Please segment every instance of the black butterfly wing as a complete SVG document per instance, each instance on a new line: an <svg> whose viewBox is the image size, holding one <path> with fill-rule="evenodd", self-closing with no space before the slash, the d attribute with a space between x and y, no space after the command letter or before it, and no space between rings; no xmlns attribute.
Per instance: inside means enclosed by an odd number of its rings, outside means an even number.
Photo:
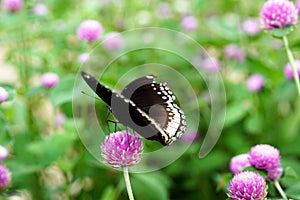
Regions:
<svg viewBox="0 0 300 200"><path fill-rule="evenodd" d="M158 140L165 145L170 144L181 136L185 130L186 125L185 116L183 112L178 105L174 103L175 97L172 92L168 87L166 83L156 83L155 76L150 75L143 77L139 78L127 85L121 93L124 97L131 100L134 104L144 112L145 112L150 119L153 119L154 123L158 125L163 130L156 130L157 133L148 139ZM140 124L140 117L138 117L139 113L136 113L134 108L130 108L130 114L132 119L138 124Z"/></svg>

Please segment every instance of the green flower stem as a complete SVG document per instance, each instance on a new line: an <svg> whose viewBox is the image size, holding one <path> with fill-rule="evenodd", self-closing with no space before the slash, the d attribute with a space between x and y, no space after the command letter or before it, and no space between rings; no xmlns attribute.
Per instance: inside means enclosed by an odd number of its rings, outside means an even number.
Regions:
<svg viewBox="0 0 300 200"><path fill-rule="evenodd" d="M279 183L277 179L276 181L275 179L274 184L276 188L280 194L283 200L288 200L288 199L285 193L281 187L280 183Z"/></svg>
<svg viewBox="0 0 300 200"><path fill-rule="evenodd" d="M295 64L293 55L289 47L288 41L286 36L283 36L283 40L287 55L290 63L292 67L293 73L295 84L296 84L299 96L300 96L300 83L298 74Z"/></svg>
<svg viewBox="0 0 300 200"><path fill-rule="evenodd" d="M131 186L129 175L128 171L128 167L123 167L124 177L127 190L128 195L130 200L134 200L134 198Z"/></svg>

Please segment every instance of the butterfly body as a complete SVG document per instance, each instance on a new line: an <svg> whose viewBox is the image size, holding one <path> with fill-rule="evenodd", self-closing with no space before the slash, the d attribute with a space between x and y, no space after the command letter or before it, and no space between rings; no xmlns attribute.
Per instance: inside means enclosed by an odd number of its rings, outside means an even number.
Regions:
<svg viewBox="0 0 300 200"><path fill-rule="evenodd" d="M180 137L184 133L186 125L185 116L182 110L174 103L175 97L165 83L155 83L155 76L151 75L142 77L135 80L130 83L123 89L121 93L114 92L100 83L92 76L82 71L82 76L86 82L90 87L109 107L112 113L119 122L135 131L147 139L158 141L164 145L169 145Z"/></svg>

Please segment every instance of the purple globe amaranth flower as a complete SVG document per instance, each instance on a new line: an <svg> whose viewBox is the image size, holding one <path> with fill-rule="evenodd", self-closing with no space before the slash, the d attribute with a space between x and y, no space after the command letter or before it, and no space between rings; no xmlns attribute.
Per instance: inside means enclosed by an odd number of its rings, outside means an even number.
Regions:
<svg viewBox="0 0 300 200"><path fill-rule="evenodd" d="M247 172L242 172L235 175L234 176L230 182L228 188L229 194L227 194L230 199L235 200L260 200L264 199L267 195L267 191L268 187L263 177L259 174L255 172L249 171L245 171Z"/></svg>
<svg viewBox="0 0 300 200"><path fill-rule="evenodd" d="M247 80L247 87L250 91L254 92L258 92L264 85L264 78L259 74L254 74L250 76Z"/></svg>
<svg viewBox="0 0 300 200"><path fill-rule="evenodd" d="M272 180L272 181L277 180L282 176L283 172L283 171L282 167L278 167L274 169L269 169L267 170L268 174L267 179Z"/></svg>
<svg viewBox="0 0 300 200"><path fill-rule="evenodd" d="M103 31L103 29L102 25L98 21L89 19L82 22L79 26L77 30L77 37L81 40L85 41L92 42L99 39Z"/></svg>
<svg viewBox="0 0 300 200"><path fill-rule="evenodd" d="M182 19L181 24L184 30L185 29L187 31L191 31L196 29L198 27L198 23L197 19L193 16L186 16Z"/></svg>
<svg viewBox="0 0 300 200"><path fill-rule="evenodd" d="M233 174L236 174L242 172L242 170L249 166L250 166L250 164L248 158L249 155L247 154L241 154L236 156L235 156L231 158L230 165L230 169Z"/></svg>
<svg viewBox="0 0 300 200"><path fill-rule="evenodd" d="M286 77L287 78L291 80L295 79L294 78L293 70L290 64L291 63L287 63L285 66L284 73ZM294 62L297 72L297 73L300 78L300 60L295 60Z"/></svg>
<svg viewBox="0 0 300 200"><path fill-rule="evenodd" d="M88 53L83 53L78 56L78 61L83 64L83 63L87 62L90 56L90 54Z"/></svg>
<svg viewBox="0 0 300 200"><path fill-rule="evenodd" d="M23 0L2 0L2 4L3 8L9 11L10 12L14 12L18 11L22 8L23 4Z"/></svg>
<svg viewBox="0 0 300 200"><path fill-rule="evenodd" d="M9 96L9 95L6 89L0 86L0 103L1 103L7 100Z"/></svg>
<svg viewBox="0 0 300 200"><path fill-rule="evenodd" d="M11 174L7 168L1 164L0 165L0 191L1 191L7 188L9 185L11 181Z"/></svg>
<svg viewBox="0 0 300 200"><path fill-rule="evenodd" d="M246 58L244 51L240 48L237 46L233 44L229 44L231 45L227 45L224 49L225 56L229 58L233 58L235 59L241 63L243 63L245 60L245 56Z"/></svg>
<svg viewBox="0 0 300 200"><path fill-rule="evenodd" d="M8 154L8 152L6 148L0 145L0 162L7 158Z"/></svg>
<svg viewBox="0 0 300 200"><path fill-rule="evenodd" d="M293 25L297 23L298 15L298 11L295 6L293 2L291 2L288 0L269 0L265 2L260 11L260 19L264 28L270 30L274 29L275 28L282 28L289 25Z"/></svg>
<svg viewBox="0 0 300 200"><path fill-rule="evenodd" d="M183 133L182 140L183 141L186 143L193 143L199 139L199 135L198 133L194 131L189 131L191 132L188 132L184 134Z"/></svg>
<svg viewBox="0 0 300 200"><path fill-rule="evenodd" d="M279 150L272 146L267 144L258 144L260 145L253 146L250 150L248 154L249 154L249 161L251 165L258 169L268 170L271 169L275 169L281 167L280 160L280 154Z"/></svg>
<svg viewBox="0 0 300 200"><path fill-rule="evenodd" d="M38 15L43 16L48 14L48 7L44 4L38 3L40 4L36 4L33 8L32 10L34 14Z"/></svg>
<svg viewBox="0 0 300 200"><path fill-rule="evenodd" d="M105 137L104 143L101 144L101 153L105 163L115 168L125 166L130 166L136 164L141 160L142 151L142 147L143 148L141 139L133 134L132 134L127 131L120 131L109 134Z"/></svg>
<svg viewBox="0 0 300 200"><path fill-rule="evenodd" d="M55 73L51 72L46 72L48 73L44 73L41 78L41 82L43 86L51 88L49 87L53 87L58 84L59 80L59 76Z"/></svg>
<svg viewBox="0 0 300 200"><path fill-rule="evenodd" d="M298 11L298 14L300 14L300 0L296 0L295 3L295 5Z"/></svg>
<svg viewBox="0 0 300 200"><path fill-rule="evenodd" d="M123 38L121 34L116 32L112 32L108 33L105 37L105 40L103 42L103 46L107 49L111 49L111 50L115 49L119 49L123 47L124 43Z"/></svg>
<svg viewBox="0 0 300 200"><path fill-rule="evenodd" d="M220 63L218 59L214 57L210 57L212 58L207 58L203 60L203 69L205 69L207 71L213 72L218 71L220 67Z"/></svg>
<svg viewBox="0 0 300 200"><path fill-rule="evenodd" d="M254 18L247 18L242 24L242 30L246 33L250 35L256 35L260 30L260 25L258 20Z"/></svg>

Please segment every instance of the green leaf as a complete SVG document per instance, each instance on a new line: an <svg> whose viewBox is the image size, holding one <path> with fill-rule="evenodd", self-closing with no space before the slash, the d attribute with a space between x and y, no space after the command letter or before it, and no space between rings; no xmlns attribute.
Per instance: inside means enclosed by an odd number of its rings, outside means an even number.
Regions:
<svg viewBox="0 0 300 200"><path fill-rule="evenodd" d="M287 195L291 198L296 199L300 199L300 183L296 183L296 184L290 187L285 191Z"/></svg>
<svg viewBox="0 0 300 200"><path fill-rule="evenodd" d="M34 87L29 89L26 94L27 97L32 97L32 96L36 95L46 89L45 88L45 87L41 85Z"/></svg>
<svg viewBox="0 0 300 200"><path fill-rule="evenodd" d="M292 167L288 166L287 168L286 166L284 173L284 177L290 177L288 178L298 179L298 176L294 169Z"/></svg>
<svg viewBox="0 0 300 200"><path fill-rule="evenodd" d="M272 29L272 31L271 32L274 37L280 38L287 35L294 30L294 26L292 25L287 26L282 28L276 28Z"/></svg>
<svg viewBox="0 0 300 200"><path fill-rule="evenodd" d="M71 102L73 97L73 89L75 78L75 76L73 75L68 75L60 80L59 84L54 87L50 94L50 99L53 105L54 106L56 107L62 104L69 102Z"/></svg>
<svg viewBox="0 0 300 200"><path fill-rule="evenodd" d="M248 108L241 103L232 103L234 104L230 104L227 108L225 120L225 122L224 126L226 127L230 126L235 123L242 119L247 113L248 109Z"/></svg>
<svg viewBox="0 0 300 200"><path fill-rule="evenodd" d="M118 198L117 199L118 195L118 192L116 188L112 186L109 186L105 188L103 193L100 199L103 200L117 200Z"/></svg>

